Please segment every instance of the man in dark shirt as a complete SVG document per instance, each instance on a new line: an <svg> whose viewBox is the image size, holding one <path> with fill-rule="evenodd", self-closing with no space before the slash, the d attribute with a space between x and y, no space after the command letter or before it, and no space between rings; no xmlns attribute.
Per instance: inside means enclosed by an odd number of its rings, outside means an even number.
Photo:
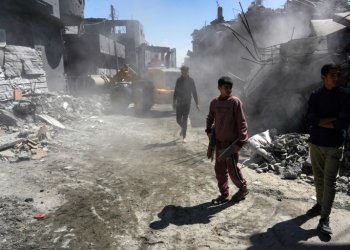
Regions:
<svg viewBox="0 0 350 250"><path fill-rule="evenodd" d="M181 128L180 136L184 137L183 138L183 142L186 142L185 137L186 139L187 125L187 120L189 115L192 95L195 101L197 109L199 110L198 98L196 89L194 81L189 75L189 67L185 66L181 66L181 77L177 78L173 99L173 107L176 111L176 120Z"/></svg>
<svg viewBox="0 0 350 250"><path fill-rule="evenodd" d="M314 177L316 192L317 202L307 213L310 217L321 215L318 228L321 232L328 234L333 234L329 224L329 218L335 195L336 178L338 173L348 124L348 108L346 104L348 98L347 90L338 86L339 74L339 69L337 65L327 64L321 68L321 77L323 81L323 86L311 94L308 104L306 119L310 135L310 154Z"/></svg>

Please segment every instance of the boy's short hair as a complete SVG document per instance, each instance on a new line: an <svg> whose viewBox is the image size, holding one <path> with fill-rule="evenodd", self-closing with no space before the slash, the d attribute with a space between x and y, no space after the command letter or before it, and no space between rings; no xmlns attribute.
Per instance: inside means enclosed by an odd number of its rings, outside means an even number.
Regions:
<svg viewBox="0 0 350 250"><path fill-rule="evenodd" d="M227 76L223 76L219 78L218 82L218 86L220 87L224 85L230 85L232 88L233 84L233 80L229 77Z"/></svg>
<svg viewBox="0 0 350 250"><path fill-rule="evenodd" d="M321 69L321 76L325 76L332 70L338 70L339 72L340 68L338 65L334 64L325 64Z"/></svg>

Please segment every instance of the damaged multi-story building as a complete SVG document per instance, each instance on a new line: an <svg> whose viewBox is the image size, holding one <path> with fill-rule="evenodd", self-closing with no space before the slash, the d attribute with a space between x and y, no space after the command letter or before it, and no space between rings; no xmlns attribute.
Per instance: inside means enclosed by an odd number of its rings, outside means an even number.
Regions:
<svg viewBox="0 0 350 250"><path fill-rule="evenodd" d="M218 8L217 18L208 25L199 30L193 31L193 51L189 52L190 57L189 62L196 77L201 84L201 88L211 96L215 94L215 83L220 75L229 75L235 80L237 94L243 99L252 131L261 131L268 128L277 128L283 131L300 131L302 117L306 107L306 102L311 90L320 84L320 69L323 64L332 62L342 64L345 68L348 62L349 44L348 28L343 25L348 19L343 17L347 14L334 14L350 11L350 6L347 0L330 1L316 0L311 1L301 0L288 0L283 8L275 10L263 7L262 1L254 1L245 13L241 13L233 20L225 21L222 8ZM347 76L344 76L343 85L347 85Z"/></svg>
<svg viewBox="0 0 350 250"><path fill-rule="evenodd" d="M78 33L65 32L64 38L66 45L65 65L70 87L75 91L83 87L86 83L87 77L91 79L96 83L100 82L103 84L105 77L110 77L116 74L121 67L126 64L138 75L142 76L148 67L155 66L176 67L176 50L168 47L150 46L146 41L142 24L136 20L109 20L101 18L86 18Z"/></svg>
<svg viewBox="0 0 350 250"><path fill-rule="evenodd" d="M0 101L12 100L14 95L14 89L18 88L25 92L43 93L49 91L64 90L66 86L65 81L65 75L63 59L64 49L64 42L61 34L63 33L66 25L70 25L81 22L83 16L84 0L30 0L25 1L15 0L2 0L0 6Z"/></svg>
<svg viewBox="0 0 350 250"><path fill-rule="evenodd" d="M65 90L77 92L84 87L85 79L94 75L96 80L102 82L115 74L124 64L128 64L139 76L150 66L176 67L176 50L168 47L150 46L146 41L142 24L136 20L109 20L101 18L84 18L85 0L3 0L0 4L0 101L6 101L13 100L15 89L19 89L25 93L44 93L48 91L58 91Z"/></svg>

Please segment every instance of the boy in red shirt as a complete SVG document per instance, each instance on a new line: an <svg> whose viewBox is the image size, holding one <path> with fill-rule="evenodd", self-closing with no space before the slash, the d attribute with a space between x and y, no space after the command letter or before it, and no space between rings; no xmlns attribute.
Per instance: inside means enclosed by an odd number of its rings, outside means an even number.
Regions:
<svg viewBox="0 0 350 250"><path fill-rule="evenodd" d="M229 201L229 195L228 174L239 191L232 197L232 201L238 202L244 199L248 192L246 180L244 179L241 171L237 165L239 158L239 152L241 148L247 141L248 137L247 128L247 124L241 102L238 97L232 96L232 90L233 82L231 78L223 75L218 81L218 88L220 92L220 96L213 99L210 104L209 113L207 117L206 128L206 132L209 138L211 137L213 132L215 132L216 140L216 152L215 172L218 183L220 194L217 198L212 200L212 204L221 204ZM237 139L238 139L237 143L232 148L232 157L225 159L218 159L218 156Z"/></svg>

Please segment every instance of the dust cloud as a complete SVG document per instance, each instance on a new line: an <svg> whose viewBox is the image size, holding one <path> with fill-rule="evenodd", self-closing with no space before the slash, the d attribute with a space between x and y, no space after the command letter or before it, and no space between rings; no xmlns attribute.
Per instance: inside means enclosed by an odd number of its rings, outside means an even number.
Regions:
<svg viewBox="0 0 350 250"><path fill-rule="evenodd" d="M251 130L257 132L273 127L278 128L286 132L302 130L302 117L306 107L306 103L311 90L320 85L320 69L323 64L334 62L334 56L321 50L327 50L327 42L314 36L310 20L331 18L334 12L349 9L348 1L317 1L310 1L308 6L302 7L298 1L287 1L283 9L274 10L255 5L251 5L246 13L242 13L236 19L229 21L218 21L219 17L209 25L193 32L193 54L189 61L192 74L196 80L201 96L201 101L206 110L211 99L218 95L217 86L217 79L223 75L229 75L235 82L233 94L241 98L244 104ZM317 55L313 55L314 51L322 52ZM198 120L204 123L205 116Z"/></svg>

